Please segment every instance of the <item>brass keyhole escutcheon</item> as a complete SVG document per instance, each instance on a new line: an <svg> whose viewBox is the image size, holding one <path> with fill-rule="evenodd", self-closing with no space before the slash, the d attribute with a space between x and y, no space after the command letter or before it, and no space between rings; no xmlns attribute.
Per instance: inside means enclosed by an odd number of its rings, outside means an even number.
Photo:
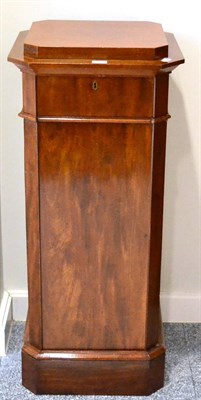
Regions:
<svg viewBox="0 0 201 400"><path fill-rule="evenodd" d="M93 90L97 90L98 89L98 85L97 81L93 81L92 86L92 87Z"/></svg>

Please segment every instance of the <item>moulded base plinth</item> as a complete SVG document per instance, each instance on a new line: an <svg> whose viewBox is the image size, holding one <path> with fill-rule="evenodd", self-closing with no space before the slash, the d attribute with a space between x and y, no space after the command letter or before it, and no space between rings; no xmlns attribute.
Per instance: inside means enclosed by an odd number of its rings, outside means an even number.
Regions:
<svg viewBox="0 0 201 400"><path fill-rule="evenodd" d="M22 354L22 381L23 385L35 394L69 394L92 395L149 395L163 386L164 376L164 371L165 351L163 345L158 345L149 351L79 351L65 352L41 351L27 344L23 347Z"/></svg>

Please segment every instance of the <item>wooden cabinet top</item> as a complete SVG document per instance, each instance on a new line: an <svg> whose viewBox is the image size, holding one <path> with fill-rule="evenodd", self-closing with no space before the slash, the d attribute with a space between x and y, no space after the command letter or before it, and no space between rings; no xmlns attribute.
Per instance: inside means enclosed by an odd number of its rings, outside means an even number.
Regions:
<svg viewBox="0 0 201 400"><path fill-rule="evenodd" d="M8 61L15 63L22 71L26 71L38 74L80 74L87 75L94 74L126 76L132 75L139 76L155 75L161 71L170 72L178 65L185 61L173 34L164 32L160 24L151 22L129 21L125 22L121 21L74 21L48 20L33 23L29 31L20 32L16 41L8 57Z"/></svg>
<svg viewBox="0 0 201 400"><path fill-rule="evenodd" d="M24 43L24 55L33 57L46 59L53 58L95 58L100 57L103 59L136 59L147 60L160 59L168 56L168 44L167 39L160 24L151 22L135 22L93 21L73 21L49 20L33 23Z"/></svg>

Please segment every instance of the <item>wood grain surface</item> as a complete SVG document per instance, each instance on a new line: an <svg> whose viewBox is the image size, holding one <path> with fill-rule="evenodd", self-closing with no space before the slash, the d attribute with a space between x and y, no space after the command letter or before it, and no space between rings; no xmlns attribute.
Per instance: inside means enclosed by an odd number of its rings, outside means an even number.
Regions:
<svg viewBox="0 0 201 400"><path fill-rule="evenodd" d="M92 361L74 360L36 360L23 351L22 356L22 368L23 385L29 389L34 393L39 394L60 394L105 395L149 395L154 391L160 389L163 384L164 376L164 354L150 361L110 361L96 360Z"/></svg>
<svg viewBox="0 0 201 400"><path fill-rule="evenodd" d="M19 34L8 56L8 61L13 63L23 72L34 73L38 75L77 75L88 76L92 75L109 76L127 76L142 77L155 76L161 72L170 72L180 64L184 63L184 57L173 34L171 33L165 33L168 43L168 58L166 59L147 60L139 59L131 59L127 60L123 59L114 60L110 54L106 64L99 63L93 64L91 59L87 58L84 54L82 59L69 58L56 60L56 58L46 59L37 59L33 57L24 57L24 43L26 39L28 31L21 31Z"/></svg>
<svg viewBox="0 0 201 400"><path fill-rule="evenodd" d="M46 394L121 395L147 395L162 387L164 378L164 349L161 331L160 306L159 302L166 133L169 73L178 65L185 61L173 34L164 33L160 24L146 22L76 21L41 21L33 24L30 31L20 33L8 57L23 73L23 109L20 114L25 120L25 165L29 311L25 341L22 353L22 384L35 393Z"/></svg>
<svg viewBox="0 0 201 400"><path fill-rule="evenodd" d="M147 306L146 333L147 337L146 344L146 348L149 348L156 344L159 336L159 331L161 328L160 301L160 286L161 264L162 238L163 210L164 183L165 163L166 137L166 128L167 122L164 121L158 124L155 124L154 128L152 162L152 191L151 195L152 199L151 206L151 219L150 223L151 227L150 238L149 269L149 275L147 291Z"/></svg>
<svg viewBox="0 0 201 400"><path fill-rule="evenodd" d="M166 37L160 24L151 22L133 21L74 21L51 20L47 21L42 21L34 22L31 27L25 40L24 49L24 55L39 58L79 58L95 58L100 57L103 59L111 58L118 59L159 59L168 56L168 45Z"/></svg>
<svg viewBox="0 0 201 400"><path fill-rule="evenodd" d="M40 242L40 228L39 211L40 207L39 202L39 181L38 158L38 131L36 123L25 120L24 128L25 136L25 177L26 199L26 222L27 244L28 287L29 309L29 339L33 346L35 346L40 349L42 348L42 320L41 309L42 305L41 292L41 270L40 257L41 253Z"/></svg>
<svg viewBox="0 0 201 400"><path fill-rule="evenodd" d="M98 117L123 117L144 118L153 116L154 88L154 78L147 79L145 78L133 78L101 77L97 76L89 77L44 76L43 76L37 78L37 116L81 116L85 117L89 116ZM94 91L94 85L96 85L96 89Z"/></svg>
<svg viewBox="0 0 201 400"><path fill-rule="evenodd" d="M134 349L145 348L146 292L148 273L150 229L151 187L151 155L152 129L150 125L102 124L50 124L40 123L39 128L40 196L41 212L42 279L43 307L43 347L50 349Z"/></svg>

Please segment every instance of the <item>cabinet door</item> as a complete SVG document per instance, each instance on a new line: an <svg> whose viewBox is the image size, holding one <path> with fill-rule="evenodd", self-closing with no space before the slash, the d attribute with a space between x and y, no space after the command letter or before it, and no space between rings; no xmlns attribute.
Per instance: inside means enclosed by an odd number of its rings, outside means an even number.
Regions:
<svg viewBox="0 0 201 400"><path fill-rule="evenodd" d="M150 232L151 198L151 159L152 127L147 124L103 123L46 123L39 123L40 214L41 248L42 289L43 349L141 349L146 345L146 317Z"/></svg>

